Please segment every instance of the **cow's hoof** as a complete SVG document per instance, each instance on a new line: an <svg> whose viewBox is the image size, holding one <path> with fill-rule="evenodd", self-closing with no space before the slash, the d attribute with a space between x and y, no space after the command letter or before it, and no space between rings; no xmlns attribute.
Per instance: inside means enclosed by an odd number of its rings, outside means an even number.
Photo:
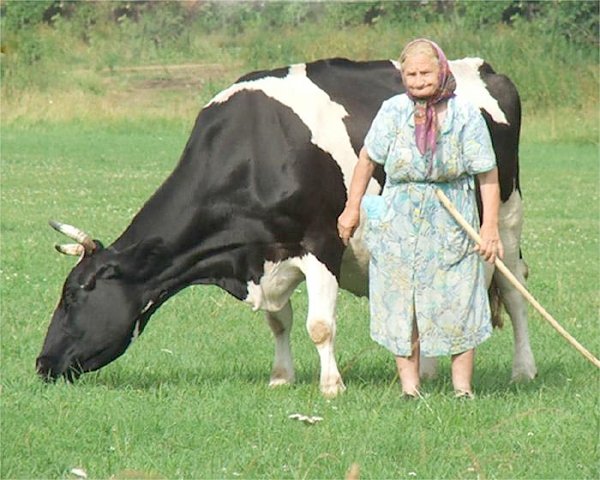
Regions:
<svg viewBox="0 0 600 480"><path fill-rule="evenodd" d="M519 383L528 382L534 379L537 375L537 368L533 365L529 365L531 366L527 366L513 367L511 378L511 382Z"/></svg>
<svg viewBox="0 0 600 480"><path fill-rule="evenodd" d="M334 398L345 391L346 388L341 379L337 382L332 384L326 385L321 385L321 389L322 395L326 398Z"/></svg>
<svg viewBox="0 0 600 480"><path fill-rule="evenodd" d="M293 383L293 379L279 378L271 378L269 383L269 387L271 388L275 388L292 384Z"/></svg>
<svg viewBox="0 0 600 480"><path fill-rule="evenodd" d="M269 387L274 388L284 385L288 385L294 383L294 372L293 368L283 366L279 367L276 366L272 369L270 378Z"/></svg>

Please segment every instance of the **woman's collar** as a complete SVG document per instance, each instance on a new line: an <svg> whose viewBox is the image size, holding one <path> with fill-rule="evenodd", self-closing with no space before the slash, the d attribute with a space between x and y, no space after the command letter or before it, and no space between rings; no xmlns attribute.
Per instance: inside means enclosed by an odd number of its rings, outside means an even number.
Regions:
<svg viewBox="0 0 600 480"><path fill-rule="evenodd" d="M447 103L447 108L445 117L442 125L439 131L442 134L446 134L450 132L452 128L452 125L455 108L454 107L454 101L455 95L445 100ZM407 124L410 128L415 129L414 114L409 115ZM411 99L411 102L414 106L414 103Z"/></svg>

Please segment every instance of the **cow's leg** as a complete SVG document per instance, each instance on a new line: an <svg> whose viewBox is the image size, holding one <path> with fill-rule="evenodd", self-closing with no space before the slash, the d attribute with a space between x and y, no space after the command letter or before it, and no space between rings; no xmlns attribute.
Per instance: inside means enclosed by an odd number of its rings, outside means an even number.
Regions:
<svg viewBox="0 0 600 480"><path fill-rule="evenodd" d="M338 291L338 284L334 275L313 255L304 256L301 268L306 278L308 302L307 330L317 349L320 359L321 366L320 381L320 388L323 394L328 397L334 397L345 389L341 376L338 370L334 354L334 347L336 328L335 310Z"/></svg>
<svg viewBox="0 0 600 480"><path fill-rule="evenodd" d="M512 374L513 381L533 379L536 375L537 371L529 339L527 313L527 304L525 299L499 271L494 272L494 278L499 288L502 301L510 317L513 326L514 344L514 352ZM504 250L504 262L507 267L523 285L525 285L526 267L520 256L520 240L522 224L522 206L520 194L515 190L508 201L501 206L500 217L500 229Z"/></svg>
<svg viewBox="0 0 600 480"><path fill-rule="evenodd" d="M290 335L293 319L291 304L289 300L281 310L274 312L265 311L266 319L274 335L275 341L275 356L269 386L274 387L287 384L292 383L294 379L294 370L290 344Z"/></svg>
<svg viewBox="0 0 600 480"><path fill-rule="evenodd" d="M422 356L420 360L420 365L419 363L420 370L419 374L421 378L426 379L432 379L437 377L438 361L437 357L424 357Z"/></svg>
<svg viewBox="0 0 600 480"><path fill-rule="evenodd" d="M510 317L513 326L514 346L514 354L512 372L512 381L532 380L537 373L535 362L531 348L529 338L526 300L499 272L495 272L495 280L499 286L503 303ZM525 285L525 279L523 273L524 268L521 259L507 266L519 281Z"/></svg>

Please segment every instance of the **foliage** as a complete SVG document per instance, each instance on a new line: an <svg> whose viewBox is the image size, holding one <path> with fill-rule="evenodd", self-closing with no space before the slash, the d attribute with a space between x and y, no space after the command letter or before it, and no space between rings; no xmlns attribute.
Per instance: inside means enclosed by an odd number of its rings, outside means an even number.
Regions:
<svg viewBox="0 0 600 480"><path fill-rule="evenodd" d="M596 1L580 1L576 2L567 0L556 0L552 3L544 3L541 7L542 12L539 16L539 20L536 22L539 28L549 32L553 32L557 36L561 36L574 44L598 48L599 40L600 2Z"/></svg>
<svg viewBox="0 0 600 480"><path fill-rule="evenodd" d="M486 59L499 72L508 74L520 91L525 111L540 113L568 107L587 116L597 110L599 74L597 53L598 37L598 2L530 2L511 0L476 2L464 0L449 1L363 2L235 2L174 1L98 2L23 2L10 0L2 2L2 58L0 74L4 121L26 117L37 118L47 113L35 102L42 96L45 103L55 106L60 97L69 103L74 97L88 112L96 112L95 105L115 90L132 91L143 81L120 72L133 67L166 66L161 74L155 74L151 81L159 83L174 81L200 87L193 98L210 96L246 72L326 57L341 56L358 59L396 58L403 44L413 38L426 35L439 42L451 58L478 56ZM167 65L222 65L221 74L198 73L199 78L177 79ZM71 111L70 106L61 104L62 111Z"/></svg>
<svg viewBox="0 0 600 480"><path fill-rule="evenodd" d="M47 13L52 9L56 2L53 0L42 0L34 2L3 2L0 7L0 12L3 22L3 29L11 31L16 31L28 28L34 28L43 22L47 19Z"/></svg>
<svg viewBox="0 0 600 480"><path fill-rule="evenodd" d="M172 0L156 2L150 0L103 2L98 1L78 2L65 2L57 0L30 1L8 0L2 4L3 28L10 33L35 29L40 23L55 24L60 19L77 25L85 36L95 25L108 22L120 24L127 21L144 24L147 28L170 37L182 36L193 25L205 33L220 31L239 34L253 27L268 29L314 22L335 28L382 23L398 26L405 26L417 22L424 24L437 20L452 21L457 17L472 28L486 27L521 20L539 24L540 29L552 27L553 31L573 42L594 47L598 45L598 2L561 0L546 2L519 0L493 0L487 1L455 0L409 0L400 2L366 1L344 3L328 2L209 2L194 0L180 2Z"/></svg>
<svg viewBox="0 0 600 480"><path fill-rule="evenodd" d="M504 22L508 23L516 13L514 8L521 3L513 0L472 1L466 0L456 0L456 14L464 18L465 23L476 28L484 28Z"/></svg>

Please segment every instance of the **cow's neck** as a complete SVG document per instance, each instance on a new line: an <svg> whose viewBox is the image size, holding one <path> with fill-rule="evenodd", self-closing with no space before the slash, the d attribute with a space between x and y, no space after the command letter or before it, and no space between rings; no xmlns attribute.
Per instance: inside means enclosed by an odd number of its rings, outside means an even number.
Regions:
<svg viewBox="0 0 600 480"><path fill-rule="evenodd" d="M110 246L120 252L149 238L158 237L162 239L169 253L170 261L164 270L151 279L149 286L155 296L165 299L191 284L212 284L219 285L238 298L245 296L245 287L235 274L234 265L245 257L248 241L244 238L247 232L235 225L236 219L229 196L209 194L220 188L214 180L199 174L200 155L193 155L190 149L186 147L186 153L176 169L151 198L146 203L122 235ZM208 197L222 198L224 203L209 202Z"/></svg>

